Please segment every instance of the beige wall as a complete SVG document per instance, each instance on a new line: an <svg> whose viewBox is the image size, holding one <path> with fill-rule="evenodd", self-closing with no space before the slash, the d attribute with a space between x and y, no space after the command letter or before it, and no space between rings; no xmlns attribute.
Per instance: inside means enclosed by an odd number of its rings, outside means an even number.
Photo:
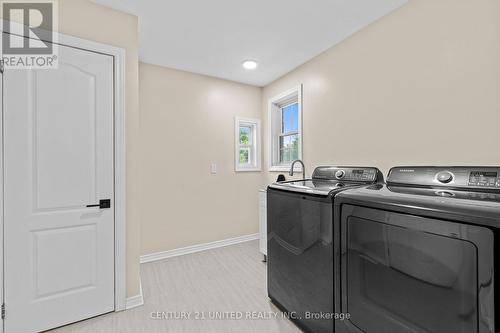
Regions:
<svg viewBox="0 0 500 333"><path fill-rule="evenodd" d="M59 0L59 29L62 33L116 46L126 49L125 97L127 173L126 179L127 183L127 251L127 296L135 296L139 291L140 210L139 206L131 203L138 202L140 197L139 158L138 152L139 132L138 78L138 40L137 17L130 15L101 6L87 0Z"/></svg>
<svg viewBox="0 0 500 333"><path fill-rule="evenodd" d="M261 172L234 173L234 116L261 118L261 89L237 83L141 63L139 69L142 140L143 201L141 253L146 254L249 234L258 233L258 190L261 183ZM210 173L210 163L217 163L218 173L214 175Z"/></svg>
<svg viewBox="0 0 500 333"><path fill-rule="evenodd" d="M500 150L497 146L500 140L500 0L411 0L408 4L264 88L262 102L264 126L263 131L267 143L267 99L298 84L303 83L303 113L304 157L309 175L313 166L323 164L374 165L382 168L385 173L393 165L452 164L500 164ZM274 180L277 173L265 173L264 184ZM264 167L268 163L266 150Z"/></svg>
<svg viewBox="0 0 500 333"><path fill-rule="evenodd" d="M258 232L257 192L261 183L273 182L277 173L234 173L234 119L235 115L263 119L263 146L267 149L267 99L300 83L304 85L304 157L308 173L318 164L377 165L386 173L390 166L398 164L500 164L500 151L494 147L500 139L500 2L496 0L415 0L262 89L194 74L138 63L137 18L84 0L60 0L60 30L64 33L125 48L127 52L126 70L127 188L127 284L129 297L137 294L139 282L139 255ZM218 164L218 174L210 174L211 162ZM267 152L265 148L263 168L267 168ZM139 114L139 95L142 109Z"/></svg>

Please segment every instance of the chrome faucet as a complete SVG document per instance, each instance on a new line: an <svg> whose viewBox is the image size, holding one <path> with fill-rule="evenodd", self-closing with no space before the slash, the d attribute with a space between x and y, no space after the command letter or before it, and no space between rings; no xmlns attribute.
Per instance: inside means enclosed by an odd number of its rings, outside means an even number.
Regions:
<svg viewBox="0 0 500 333"><path fill-rule="evenodd" d="M289 175L292 176L294 175L294 167L295 163L299 162L302 166L303 179L305 179L305 166L302 160L297 160L293 161L290 168Z"/></svg>

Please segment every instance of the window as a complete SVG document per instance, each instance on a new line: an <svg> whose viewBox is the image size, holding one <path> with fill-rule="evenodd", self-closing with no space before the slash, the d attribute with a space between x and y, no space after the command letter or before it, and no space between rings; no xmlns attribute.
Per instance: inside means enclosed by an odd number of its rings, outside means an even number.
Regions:
<svg viewBox="0 0 500 333"><path fill-rule="evenodd" d="M260 154L260 121L255 119L235 118L235 171L261 171Z"/></svg>
<svg viewBox="0 0 500 333"><path fill-rule="evenodd" d="M299 142L298 125L298 102L281 107L280 109L281 117L281 132L279 140L279 160L280 164L285 164L290 163L298 158L298 146Z"/></svg>
<svg viewBox="0 0 500 333"><path fill-rule="evenodd" d="M269 104L270 152L270 171L281 171L288 170L292 161L302 158L302 133L301 129L302 121L301 113L302 109L302 87L300 86L275 97L269 100Z"/></svg>

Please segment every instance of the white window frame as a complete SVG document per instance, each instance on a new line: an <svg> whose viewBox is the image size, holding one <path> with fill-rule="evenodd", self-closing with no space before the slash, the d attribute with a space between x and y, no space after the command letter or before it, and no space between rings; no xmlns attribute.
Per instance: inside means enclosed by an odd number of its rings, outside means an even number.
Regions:
<svg viewBox="0 0 500 333"><path fill-rule="evenodd" d="M269 166L269 171L274 172L278 172L289 171L291 163L280 163L279 138L283 136L282 129L282 116L281 109L284 107L294 103L298 103L298 129L296 133L299 139L298 152L298 159L302 159L303 142L302 129L302 84L297 86L269 99L268 104L268 138ZM295 170L301 172L301 166L296 165Z"/></svg>
<svg viewBox="0 0 500 333"><path fill-rule="evenodd" d="M235 117L235 172L248 172L261 171L261 134L260 129L261 123L259 119L243 118L239 117ZM252 143L249 145L240 145L240 126L247 126L252 128ZM240 148L248 148L254 153L248 156L251 163L247 164L241 164L239 161L239 156Z"/></svg>

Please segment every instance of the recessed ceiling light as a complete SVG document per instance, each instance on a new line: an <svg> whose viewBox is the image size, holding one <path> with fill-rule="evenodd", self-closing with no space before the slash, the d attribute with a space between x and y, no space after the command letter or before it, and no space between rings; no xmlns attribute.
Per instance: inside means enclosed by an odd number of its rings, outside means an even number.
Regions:
<svg viewBox="0 0 500 333"><path fill-rule="evenodd" d="M242 65L246 70L252 70L256 69L258 65L256 61L252 60L247 60L243 62Z"/></svg>

